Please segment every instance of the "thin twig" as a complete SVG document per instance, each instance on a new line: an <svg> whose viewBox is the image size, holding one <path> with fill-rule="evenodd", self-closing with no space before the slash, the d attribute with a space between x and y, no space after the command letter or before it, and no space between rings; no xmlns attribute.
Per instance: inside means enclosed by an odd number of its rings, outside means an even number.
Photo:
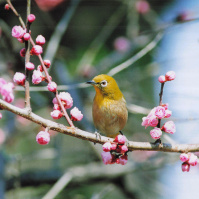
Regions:
<svg viewBox="0 0 199 199"><path fill-rule="evenodd" d="M67 127L62 124L57 123L43 118L33 113L29 113L26 109L21 109L0 99L0 108L6 110L7 110L17 115L19 115L27 119L44 127L44 128L49 127L49 129L68 135L84 140L86 140L90 141L94 143L104 144L106 142L113 142L113 139L108 137L102 136L101 135L101 139L98 139L94 133L90 133L74 127ZM180 153L187 152L199 152L199 144L172 144L164 143L158 144L146 142L137 142L129 141L129 143L128 147L129 151L139 150L146 151L154 151L175 152Z"/></svg>
<svg viewBox="0 0 199 199"><path fill-rule="evenodd" d="M160 31L156 36L150 43L135 55L123 63L115 67L108 72L107 75L112 76L113 76L118 73L132 65L134 63L145 55L157 46L158 42L162 39L163 35L162 31L161 33Z"/></svg>

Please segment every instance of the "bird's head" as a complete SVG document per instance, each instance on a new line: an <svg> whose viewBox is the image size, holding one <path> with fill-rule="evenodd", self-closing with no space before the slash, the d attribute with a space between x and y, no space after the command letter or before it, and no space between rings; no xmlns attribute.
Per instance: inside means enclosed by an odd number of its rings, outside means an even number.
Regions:
<svg viewBox="0 0 199 199"><path fill-rule="evenodd" d="M92 80L87 82L89 84L93 85L96 91L96 94L100 94L106 97L113 99L120 99L124 96L123 95L120 90L115 80L115 79L110 76L104 74L100 74L102 75L95 76Z"/></svg>

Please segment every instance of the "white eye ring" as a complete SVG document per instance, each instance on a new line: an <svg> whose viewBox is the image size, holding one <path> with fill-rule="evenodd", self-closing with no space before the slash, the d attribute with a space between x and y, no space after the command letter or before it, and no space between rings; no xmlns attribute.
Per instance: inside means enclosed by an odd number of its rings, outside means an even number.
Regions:
<svg viewBox="0 0 199 199"><path fill-rule="evenodd" d="M102 88L103 87L106 87L107 85L107 81L105 80L104 79L101 83Z"/></svg>

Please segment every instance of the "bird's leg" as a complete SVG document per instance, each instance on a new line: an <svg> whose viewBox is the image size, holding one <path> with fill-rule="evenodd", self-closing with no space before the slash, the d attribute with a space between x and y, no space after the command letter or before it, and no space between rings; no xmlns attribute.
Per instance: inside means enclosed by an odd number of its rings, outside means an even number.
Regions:
<svg viewBox="0 0 199 199"><path fill-rule="evenodd" d="M101 140L101 136L97 129L95 129L95 133L96 137L97 140ZM95 142L94 144L96 144Z"/></svg>
<svg viewBox="0 0 199 199"><path fill-rule="evenodd" d="M161 144L162 143L161 139L157 139L154 143L155 144Z"/></svg>

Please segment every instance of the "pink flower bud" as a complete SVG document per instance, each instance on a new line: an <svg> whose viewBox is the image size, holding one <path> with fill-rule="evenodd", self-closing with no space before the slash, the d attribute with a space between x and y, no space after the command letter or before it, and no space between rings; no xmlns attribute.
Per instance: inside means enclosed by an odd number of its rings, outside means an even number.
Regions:
<svg viewBox="0 0 199 199"><path fill-rule="evenodd" d="M112 158L113 160L111 153L109 152L104 152L104 150L101 154L102 158L102 160L105 165L113 163L112 162Z"/></svg>
<svg viewBox="0 0 199 199"><path fill-rule="evenodd" d="M162 128L163 131L170 134L174 134L176 131L175 125L173 121L169 121L165 123Z"/></svg>
<svg viewBox="0 0 199 199"><path fill-rule="evenodd" d="M25 32L24 29L20 26L14 26L12 29L12 36L18 39L18 38L22 38Z"/></svg>
<svg viewBox="0 0 199 199"><path fill-rule="evenodd" d="M7 82L2 78L0 78L0 93L2 88L6 83L7 85Z"/></svg>
<svg viewBox="0 0 199 199"><path fill-rule="evenodd" d="M140 0L136 2L136 6L135 6L138 13L143 14L145 14L149 12L150 8L150 6L148 2L144 0Z"/></svg>
<svg viewBox="0 0 199 199"><path fill-rule="evenodd" d="M27 41L30 39L30 34L29 33L25 33L23 36L23 38L26 42Z"/></svg>
<svg viewBox="0 0 199 199"><path fill-rule="evenodd" d="M0 119L2 119L2 113L0 113Z"/></svg>
<svg viewBox="0 0 199 199"><path fill-rule="evenodd" d="M34 84L38 84L42 82L43 80L43 76L41 72L37 70L35 70L33 71L32 80L33 85Z"/></svg>
<svg viewBox="0 0 199 199"><path fill-rule="evenodd" d="M180 159L183 163L184 162L188 161L189 157L187 153L183 153L180 155Z"/></svg>
<svg viewBox="0 0 199 199"><path fill-rule="evenodd" d="M189 159L188 160L188 164L190 164L192 166L196 166L197 164L197 158L198 160L197 156L192 153L188 153Z"/></svg>
<svg viewBox="0 0 199 199"><path fill-rule="evenodd" d="M153 139L159 139L161 137L162 133L161 129L156 127L150 131L150 134Z"/></svg>
<svg viewBox="0 0 199 199"><path fill-rule="evenodd" d="M9 10L10 8L9 4L5 4L5 8L4 6L5 10Z"/></svg>
<svg viewBox="0 0 199 199"><path fill-rule="evenodd" d="M50 141L50 134L49 133L44 131L41 131L37 134L36 139L37 143L43 145L45 145L49 143Z"/></svg>
<svg viewBox="0 0 199 199"><path fill-rule="evenodd" d="M27 70L34 70L35 67L33 63L29 62L27 62L25 66Z"/></svg>
<svg viewBox="0 0 199 199"><path fill-rule="evenodd" d="M119 149L116 151L122 154L127 152L128 151L128 147L125 145L118 145L117 148Z"/></svg>
<svg viewBox="0 0 199 199"><path fill-rule="evenodd" d="M116 51L117 49L117 51L122 53L127 52L130 48L130 42L127 38L123 37L118 37L114 42L114 47Z"/></svg>
<svg viewBox="0 0 199 199"><path fill-rule="evenodd" d="M61 111L59 110L55 110L51 112L51 117L54 119L60 119L63 115Z"/></svg>
<svg viewBox="0 0 199 199"><path fill-rule="evenodd" d="M109 142L105 142L107 143L104 143L102 147L103 147L103 151L108 152L111 150L111 143Z"/></svg>
<svg viewBox="0 0 199 199"><path fill-rule="evenodd" d="M116 143L112 143L111 146L111 150L116 150L117 146L117 144Z"/></svg>
<svg viewBox="0 0 199 199"><path fill-rule="evenodd" d="M47 85L48 90L52 92L56 92L57 88L57 84L55 82L52 82L48 83L48 87Z"/></svg>
<svg viewBox="0 0 199 199"><path fill-rule="evenodd" d="M149 115L148 121L148 125L152 127L156 127L157 126L159 121L158 120L156 116L152 115L150 117Z"/></svg>
<svg viewBox="0 0 199 199"><path fill-rule="evenodd" d="M185 172L189 172L190 168L190 165L188 163L184 162L183 164L182 162L182 171Z"/></svg>
<svg viewBox="0 0 199 199"><path fill-rule="evenodd" d="M25 57L26 51L25 47L24 49L23 47L20 51L20 55L21 57Z"/></svg>
<svg viewBox="0 0 199 199"><path fill-rule="evenodd" d="M39 55L43 53L43 48L39 45L34 45L31 50L31 54L34 55Z"/></svg>
<svg viewBox="0 0 199 199"><path fill-rule="evenodd" d="M29 16L28 14L28 22L30 23L34 22L36 18L34 14L30 14Z"/></svg>
<svg viewBox="0 0 199 199"><path fill-rule="evenodd" d="M81 121L83 117L83 113L82 115L81 111L77 110L79 109L75 107L70 111L71 117L71 119L74 121Z"/></svg>
<svg viewBox="0 0 199 199"><path fill-rule="evenodd" d="M126 154L124 155L119 158L119 160L121 165L125 165L127 163L128 159L128 155Z"/></svg>
<svg viewBox="0 0 199 199"><path fill-rule="evenodd" d="M3 95L3 100L9 103L12 103L14 101L14 97L13 93L9 93L8 95Z"/></svg>
<svg viewBox="0 0 199 199"><path fill-rule="evenodd" d="M161 119L165 117L165 108L161 106L157 106L155 112L155 116L159 119Z"/></svg>
<svg viewBox="0 0 199 199"><path fill-rule="evenodd" d="M52 65L51 64L50 60L44 60L44 66L45 64L46 68L48 68Z"/></svg>
<svg viewBox="0 0 199 199"><path fill-rule="evenodd" d="M1 90L1 94L2 96L6 96L13 92L13 86L11 84L7 83L3 85L2 84Z"/></svg>
<svg viewBox="0 0 199 199"><path fill-rule="evenodd" d="M168 110L165 110L165 118L169 118L172 114L172 111Z"/></svg>
<svg viewBox="0 0 199 199"><path fill-rule="evenodd" d="M73 100L71 96L68 92L60 92L59 97L63 104L66 109L68 109L72 107L73 105Z"/></svg>
<svg viewBox="0 0 199 199"><path fill-rule="evenodd" d="M23 86L25 85L25 80L26 78L24 74L19 72L16 72L13 78L13 81L17 84Z"/></svg>
<svg viewBox="0 0 199 199"><path fill-rule="evenodd" d="M166 81L170 81L174 80L176 76L175 77L175 72L173 71L168 71L165 76L166 80Z"/></svg>
<svg viewBox="0 0 199 199"><path fill-rule="evenodd" d="M126 137L123 135L117 135L114 140L114 142L118 143L119 144L125 144L126 140Z"/></svg>
<svg viewBox="0 0 199 199"><path fill-rule="evenodd" d="M61 110L60 106L58 104L54 104L54 105L53 109L56 110Z"/></svg>
<svg viewBox="0 0 199 199"><path fill-rule="evenodd" d="M45 42L46 42L44 37L42 35L38 35L36 39L36 44L41 46L45 44Z"/></svg>
<svg viewBox="0 0 199 199"><path fill-rule="evenodd" d="M37 70L40 70L38 71L43 72L44 71L42 66L40 65L38 65Z"/></svg>
<svg viewBox="0 0 199 199"><path fill-rule="evenodd" d="M20 43L24 43L24 39L23 38L19 38L17 39Z"/></svg>
<svg viewBox="0 0 199 199"><path fill-rule="evenodd" d="M166 80L165 76L161 75L162 76L159 76L158 80L160 83L164 83Z"/></svg>

